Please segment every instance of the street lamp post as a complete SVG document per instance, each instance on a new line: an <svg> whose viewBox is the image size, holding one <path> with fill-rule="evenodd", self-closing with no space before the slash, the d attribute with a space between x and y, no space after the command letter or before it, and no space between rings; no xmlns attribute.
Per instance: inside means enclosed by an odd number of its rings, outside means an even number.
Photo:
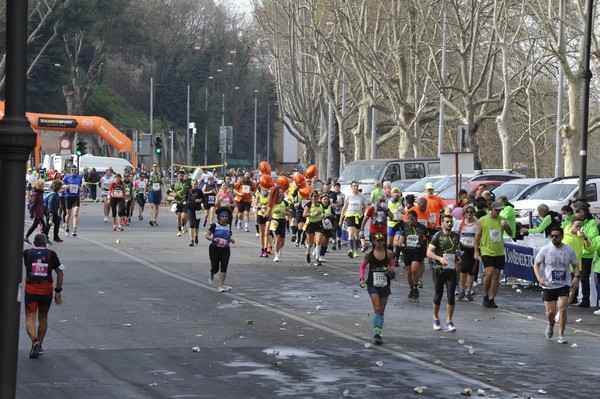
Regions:
<svg viewBox="0 0 600 399"><path fill-rule="evenodd" d="M187 88L187 104L186 125L186 152L187 150L186 161L187 165L190 165L190 156L191 152L190 143L190 86L188 83Z"/></svg>
<svg viewBox="0 0 600 399"><path fill-rule="evenodd" d="M257 166L257 96L258 90L254 90L255 95L254 102L254 126L253 155L253 169L256 170Z"/></svg>
<svg viewBox="0 0 600 399"><path fill-rule="evenodd" d="M205 130L204 151L204 165L208 165L207 157L208 153L207 149L208 137L208 88L205 88ZM211 77L210 75L209 79L213 79L212 75Z"/></svg>

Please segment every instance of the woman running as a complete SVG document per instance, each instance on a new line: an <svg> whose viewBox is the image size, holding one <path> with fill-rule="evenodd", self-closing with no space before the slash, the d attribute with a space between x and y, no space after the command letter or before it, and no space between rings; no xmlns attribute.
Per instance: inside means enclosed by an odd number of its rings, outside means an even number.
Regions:
<svg viewBox="0 0 600 399"><path fill-rule="evenodd" d="M123 231L123 224L125 213L125 190L126 188L123 182L120 174L116 174L115 179L110 185L109 191L110 199L110 205L112 212L113 227L113 231ZM118 228L117 225L117 214L118 216Z"/></svg>
<svg viewBox="0 0 600 399"><path fill-rule="evenodd" d="M274 186L270 191L265 215L271 218L270 229L274 234L275 254L274 262L279 262L282 254L282 249L285 243L286 223L286 216L290 215L289 203L284 198L284 191L278 186Z"/></svg>
<svg viewBox="0 0 600 399"><path fill-rule="evenodd" d="M320 193L314 190L311 195L311 201L304 206L303 216L306 220L306 228L305 230L308 243L306 250L306 261L309 265L311 261L310 252L313 246L315 246L316 257L314 265L316 266L320 266L319 256L324 239L323 232L322 221L324 212L324 208L320 201Z"/></svg>
<svg viewBox="0 0 600 399"><path fill-rule="evenodd" d="M230 208L217 208L217 223L211 224L205 238L211 242L209 249L209 256L211 264L211 268L209 276L209 283L214 283L214 275L220 272L218 290L220 292L228 291L232 288L224 285L230 258L230 245L236 241L232 238L231 225L227 222L232 218Z"/></svg>

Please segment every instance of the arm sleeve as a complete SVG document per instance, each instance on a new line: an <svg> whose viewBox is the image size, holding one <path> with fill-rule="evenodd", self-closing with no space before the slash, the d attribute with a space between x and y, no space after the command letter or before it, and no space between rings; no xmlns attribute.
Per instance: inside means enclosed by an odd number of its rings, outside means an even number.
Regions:
<svg viewBox="0 0 600 399"><path fill-rule="evenodd" d="M539 233L543 232L546 228L546 227L550 226L551 222L551 215L549 214L547 215L546 215L538 227L533 229L529 229L529 233Z"/></svg>
<svg viewBox="0 0 600 399"><path fill-rule="evenodd" d="M367 264L367 260L365 259L363 259L360 269L360 279L364 279L364 276ZM393 263L393 260L392 261Z"/></svg>

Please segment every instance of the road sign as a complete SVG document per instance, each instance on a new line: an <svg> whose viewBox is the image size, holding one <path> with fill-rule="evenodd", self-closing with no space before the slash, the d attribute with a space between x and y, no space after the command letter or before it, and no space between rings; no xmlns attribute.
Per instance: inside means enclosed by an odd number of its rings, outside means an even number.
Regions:
<svg viewBox="0 0 600 399"><path fill-rule="evenodd" d="M59 141L59 148L62 152L62 150L67 150L71 149L72 145L72 143L70 139L68 138L61 138Z"/></svg>

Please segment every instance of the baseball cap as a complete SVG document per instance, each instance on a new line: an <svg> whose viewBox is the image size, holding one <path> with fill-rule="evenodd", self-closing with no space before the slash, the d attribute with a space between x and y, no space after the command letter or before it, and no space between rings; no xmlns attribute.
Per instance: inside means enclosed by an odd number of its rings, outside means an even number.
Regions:
<svg viewBox="0 0 600 399"><path fill-rule="evenodd" d="M435 187L434 183L428 182L430 183L426 183L425 188L426 190L431 189L435 189Z"/></svg>
<svg viewBox="0 0 600 399"><path fill-rule="evenodd" d="M391 189L391 192L394 193L401 193L401 190L397 187L395 187Z"/></svg>
<svg viewBox="0 0 600 399"><path fill-rule="evenodd" d="M495 201L491 203L490 208L491 209L502 210L503 207L502 206L499 202Z"/></svg>
<svg viewBox="0 0 600 399"><path fill-rule="evenodd" d="M587 202L583 202L579 201L581 202L575 202L577 203L573 204L573 207L575 211L579 211L581 210L588 211L590 207L590 206Z"/></svg>

